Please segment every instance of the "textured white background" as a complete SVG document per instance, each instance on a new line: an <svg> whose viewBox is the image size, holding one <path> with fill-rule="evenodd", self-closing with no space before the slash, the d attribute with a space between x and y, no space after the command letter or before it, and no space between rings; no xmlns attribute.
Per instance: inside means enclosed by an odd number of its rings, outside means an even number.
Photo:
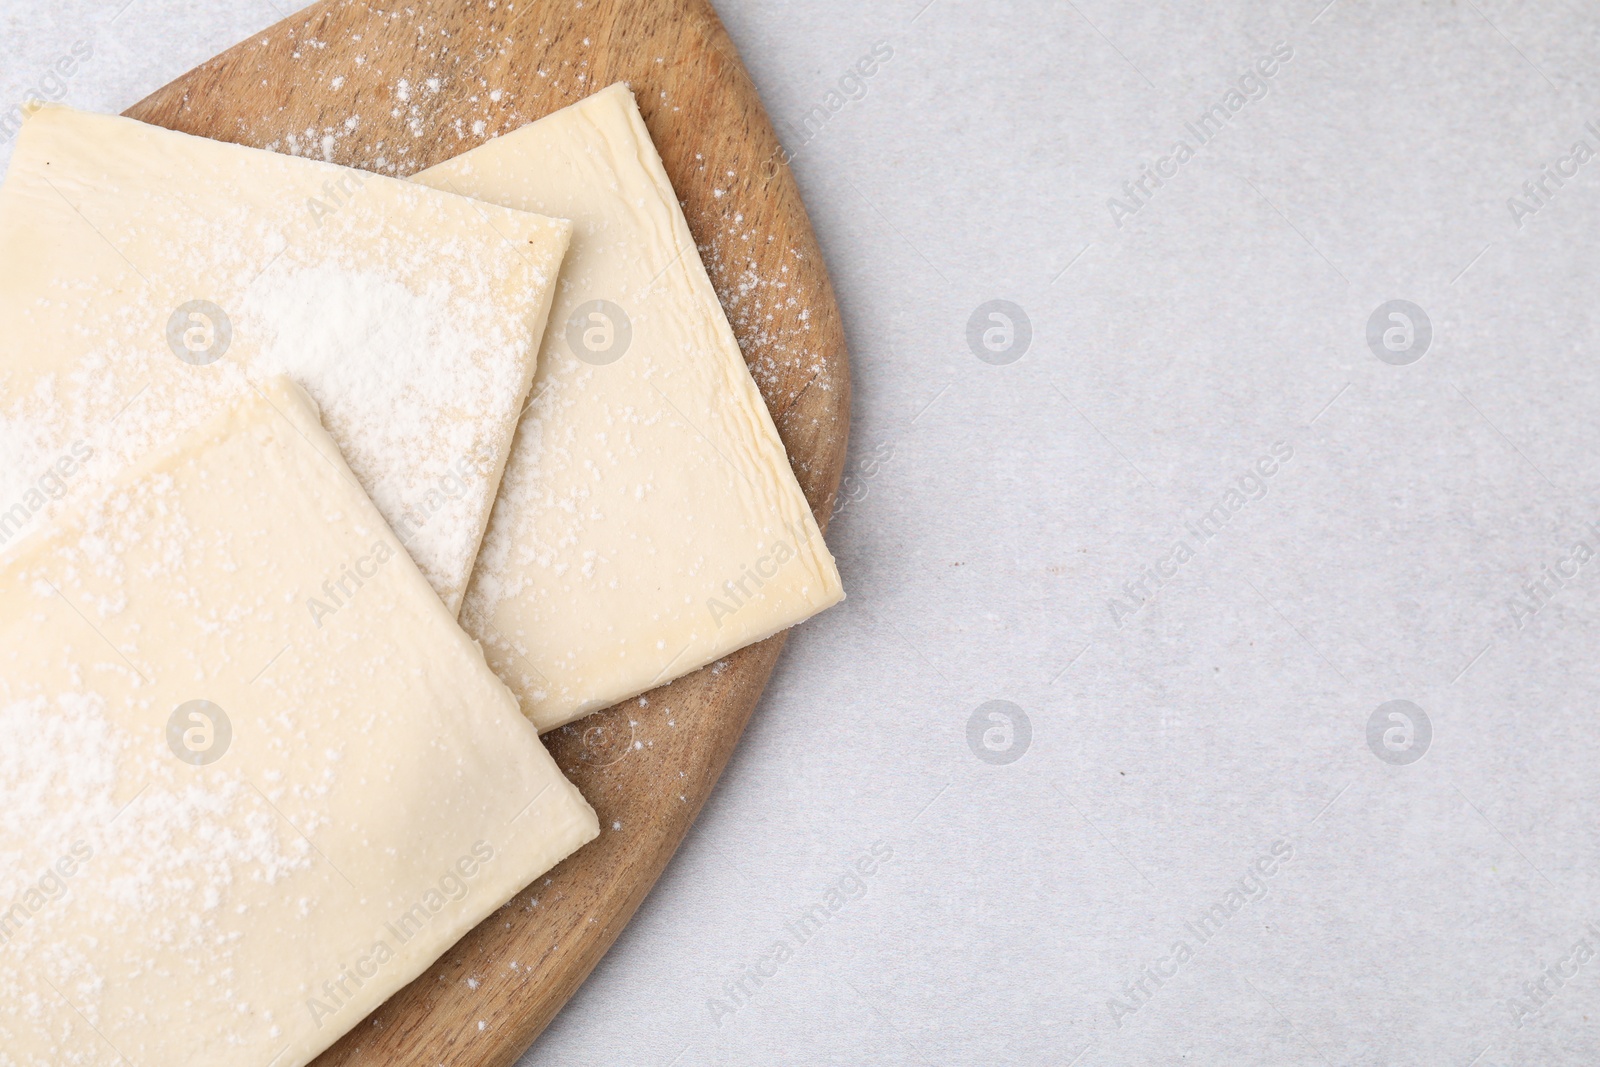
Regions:
<svg viewBox="0 0 1600 1067"><path fill-rule="evenodd" d="M1600 952L1599 725L1600 562L1585 566L1529 620L1507 603L1600 521L1600 324L1595 296L1600 160L1586 164L1519 228L1506 203L1600 121L1595 71L1600 9L1581 0L1127 4L1115 0L719 2L786 142L843 303L854 360L853 496L829 535L852 599L796 633L726 778L663 880L595 974L524 1064L936 1064L1589 1065L1600 1061L1600 958L1564 965L1581 939ZM71 104L113 112L288 11L266 2L130 1L5 2L0 100L15 101L56 58L92 34L95 54L65 89ZM1159 156L1279 40L1295 51L1267 88L1120 228L1106 202ZM1120 629L1108 605L1196 521L1281 441L1294 457ZM724 985L771 963L771 946L878 842L894 856L743 1004ZM1391 367L1368 350L1368 316L1397 297L1425 308L1434 338L1420 362ZM1031 319L1031 345L1009 366L980 362L967 342L967 318L989 299L1013 300ZM1392 767L1367 747L1368 717L1389 699L1414 700L1434 730L1424 759ZM991 698L1018 704L1032 728L1020 760L992 765L969 747L968 719ZM1281 840L1293 855L1204 945L1185 929ZM802 148L801 120L878 41L894 55ZM1123 989L1182 938L1193 954L1142 1003ZM1551 966L1578 969L1537 1008L1527 988ZM1139 1007L1118 1020L1111 997Z"/></svg>

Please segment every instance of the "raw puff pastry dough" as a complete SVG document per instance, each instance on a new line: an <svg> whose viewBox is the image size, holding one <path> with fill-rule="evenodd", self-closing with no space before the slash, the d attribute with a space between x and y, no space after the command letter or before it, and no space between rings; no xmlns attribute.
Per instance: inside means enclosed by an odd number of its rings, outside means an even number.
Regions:
<svg viewBox="0 0 1600 1067"><path fill-rule="evenodd" d="M594 812L561 774L527 721L361 491L303 393L279 377L129 472L107 500L31 536L0 564L0 902L0 1019L2 1067L134 1064L168 1067L295 1067L305 1064L537 876L599 832ZM221 710L228 723L201 704L202 719L174 713L200 699Z"/></svg>
<svg viewBox="0 0 1600 1067"><path fill-rule="evenodd" d="M24 123L0 198L0 541L9 544L34 508L16 509L36 481L79 440L96 453L96 463L72 484L74 494L200 421L248 378L288 374L312 395L349 465L447 605L458 611L527 392L557 273L571 233L569 223L487 205L394 179L178 133L130 120L46 106Z"/></svg>
<svg viewBox="0 0 1600 1067"><path fill-rule="evenodd" d="M484 644L491 664L516 692L525 712L543 732L678 677L791 626L844 599L840 577L706 272L679 203L628 87L618 84L414 177L415 181L509 207L557 215L575 223L528 410L520 425L471 584L462 624Z"/></svg>

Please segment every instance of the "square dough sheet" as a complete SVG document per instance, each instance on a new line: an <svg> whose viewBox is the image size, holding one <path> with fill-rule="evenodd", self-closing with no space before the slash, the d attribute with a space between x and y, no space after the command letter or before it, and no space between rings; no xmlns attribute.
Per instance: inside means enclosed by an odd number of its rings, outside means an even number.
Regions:
<svg viewBox="0 0 1600 1067"><path fill-rule="evenodd" d="M166 1067L298 1067L308 1062L531 881L599 832L595 814L541 746L537 734L360 489L304 393L284 376L263 381L206 424L129 469L105 498L33 533L0 563L0 939L0 1065L7 1067L136 1064Z"/></svg>
<svg viewBox="0 0 1600 1067"><path fill-rule="evenodd" d="M412 180L513 208L558 215L575 223L528 411L520 425L462 616L535 724L545 731L671 680L807 618L844 598L840 578L710 281L672 187L628 87L619 84L416 176Z"/></svg>
<svg viewBox="0 0 1600 1067"><path fill-rule="evenodd" d="M24 123L0 200L0 524L0 550L19 539L58 496L73 495L202 420L243 381L287 373L312 395L351 468L447 605L458 611L528 390L570 225L566 222L480 203L390 178L181 134L130 120L49 106Z"/></svg>

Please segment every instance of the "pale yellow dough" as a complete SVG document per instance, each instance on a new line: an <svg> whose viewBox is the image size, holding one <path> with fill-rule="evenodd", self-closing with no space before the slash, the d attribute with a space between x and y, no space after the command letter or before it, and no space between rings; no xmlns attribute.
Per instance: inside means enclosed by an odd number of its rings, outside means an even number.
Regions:
<svg viewBox="0 0 1600 1067"><path fill-rule="evenodd" d="M680 676L790 626L843 599L839 575L787 460L785 450L717 299L664 169L628 88L617 85L423 173L412 180L509 207L569 218L575 227L541 352L531 405L521 424L469 591L462 622L485 646L491 664L516 692L525 713L544 731ZM622 349L623 322L594 317L587 305L601 299L622 309L632 340ZM588 350L580 360L569 334Z"/></svg>
<svg viewBox="0 0 1600 1067"><path fill-rule="evenodd" d="M458 610L533 373L537 347L570 231L568 223L492 206L393 179L172 132L137 122L49 106L24 123L0 198L0 525L0 549L37 522L57 484L48 471L81 440L96 460L65 485L88 498L122 466L199 422L245 380L287 373L312 394L350 466L446 604Z"/></svg>
<svg viewBox="0 0 1600 1067"><path fill-rule="evenodd" d="M530 725L360 489L306 396L284 377L262 381L222 415L126 471L110 497L32 535L0 564L0 964L0 1066L143 1065L150 1067L300 1067L329 1045L532 880L599 832L595 814L546 753ZM219 716L180 717L175 741L168 738L174 710L201 699L222 710L232 731L225 744Z"/></svg>

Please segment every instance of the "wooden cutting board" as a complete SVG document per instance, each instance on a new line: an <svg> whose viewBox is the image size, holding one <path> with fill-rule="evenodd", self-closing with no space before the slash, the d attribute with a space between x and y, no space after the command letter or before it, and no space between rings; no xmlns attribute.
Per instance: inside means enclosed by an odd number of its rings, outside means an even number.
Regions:
<svg viewBox="0 0 1600 1067"><path fill-rule="evenodd" d="M327 0L218 56L129 109L128 116L192 134L322 158L403 178L624 79L630 82L739 340L819 523L825 528L842 472L848 433L850 382L841 320L812 229L772 127L728 36L706 0L406 0L394 3ZM601 816L603 835L523 892L315 1062L321 1067L417 1065L512 1065L577 989L626 924L686 834L729 759L784 644L782 634L652 693L647 707L620 705L546 735L551 752ZM401 78L411 85L408 102L397 99ZM779 291L762 282L780 276L788 283Z"/></svg>

